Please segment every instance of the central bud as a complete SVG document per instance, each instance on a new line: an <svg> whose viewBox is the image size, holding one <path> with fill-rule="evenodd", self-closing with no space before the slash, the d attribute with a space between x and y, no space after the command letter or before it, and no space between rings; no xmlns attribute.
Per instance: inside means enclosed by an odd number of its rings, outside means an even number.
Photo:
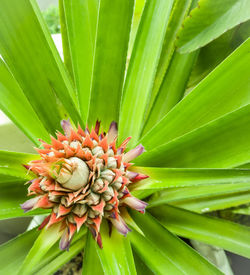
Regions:
<svg viewBox="0 0 250 275"><path fill-rule="evenodd" d="M147 176L129 171L130 161L140 155L144 150L143 146L139 145L125 154L125 150L130 137L125 140L118 148L116 147L117 131L117 127L116 123L112 122L107 134L98 132L100 125L97 121L95 128L90 131L87 127L84 132L80 126L77 130L74 130L69 121L62 121L62 127L65 134L57 133L57 139L51 136L51 145L41 140L42 148L37 149L42 159L32 161L25 167L34 173L35 176L28 189L28 195L34 195L34 197L22 204L22 208L27 211L37 208L52 209L51 214L45 219L39 228L48 227L56 223L61 223L62 237L60 243L61 249L68 249L71 240L75 232L79 230L84 225L88 227L101 248L102 246L101 237L99 232L101 223L103 218L107 219L110 224L116 227L119 232L125 235L130 231L123 219L120 213L122 213L121 208L128 206L143 213L147 204L130 195L129 185L137 181L147 178Z"/></svg>
<svg viewBox="0 0 250 275"><path fill-rule="evenodd" d="M63 187L76 191L83 187L87 185L89 181L89 169L87 165L84 161L79 158L75 157L72 157L67 160L65 160L65 163L60 170L58 176L55 176L55 180L60 183Z"/></svg>

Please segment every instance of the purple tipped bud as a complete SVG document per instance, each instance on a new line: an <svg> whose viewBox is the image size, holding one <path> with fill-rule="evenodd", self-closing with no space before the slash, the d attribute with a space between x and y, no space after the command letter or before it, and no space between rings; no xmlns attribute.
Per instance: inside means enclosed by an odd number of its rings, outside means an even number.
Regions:
<svg viewBox="0 0 250 275"><path fill-rule="evenodd" d="M128 235L126 234L132 230L129 228L121 217L120 215L118 219L111 218L110 220L112 223L121 234L125 236Z"/></svg>
<svg viewBox="0 0 250 275"><path fill-rule="evenodd" d="M117 137L118 133L118 131L117 124L114 120L110 125L108 132L108 143L110 143Z"/></svg>
<svg viewBox="0 0 250 275"><path fill-rule="evenodd" d="M128 170L126 174L129 179L132 180L138 176L140 174L135 172L129 171Z"/></svg>
<svg viewBox="0 0 250 275"><path fill-rule="evenodd" d="M134 159L140 155L144 152L145 152L145 149L144 148L141 144L139 145L133 149L129 151L129 152L124 155L124 162L129 162Z"/></svg>
<svg viewBox="0 0 250 275"><path fill-rule="evenodd" d="M69 138L71 134L72 125L71 124L69 120L69 119L67 120L62 120L61 122L61 126L64 132L66 137Z"/></svg>
<svg viewBox="0 0 250 275"><path fill-rule="evenodd" d="M128 196L130 197L127 197L122 201L126 204L132 208L136 210L144 213L145 211L146 206L148 205L147 203L136 198L132 196Z"/></svg>
<svg viewBox="0 0 250 275"><path fill-rule="evenodd" d="M20 205L22 209L23 209L25 213L33 209L33 208L36 204L40 198L42 196L39 196L28 200L22 204Z"/></svg>
<svg viewBox="0 0 250 275"><path fill-rule="evenodd" d="M67 250L68 252L70 244L71 240L69 238L69 228L65 228L65 229L62 236L60 240L59 246L61 250Z"/></svg>

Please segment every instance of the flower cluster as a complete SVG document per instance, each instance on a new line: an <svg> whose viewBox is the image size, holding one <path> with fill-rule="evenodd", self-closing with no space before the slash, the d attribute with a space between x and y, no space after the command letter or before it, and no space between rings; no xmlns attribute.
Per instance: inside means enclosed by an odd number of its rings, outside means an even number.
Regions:
<svg viewBox="0 0 250 275"><path fill-rule="evenodd" d="M35 174L35 178L29 182L28 195L34 195L34 197L21 205L22 209L26 212L37 208L52 209L51 214L45 218L39 229L47 227L60 222L61 226L60 230L63 231L60 243L60 249L68 249L74 233L79 230L84 224L89 228L100 247L102 247L100 232L100 226L103 218L106 218L118 231L124 235L130 230L124 221L120 214L120 208L128 206L143 213L147 204L132 196L129 191L129 185L134 182L147 178L146 175L136 173L128 170L132 164L129 162L144 152L144 147L140 145L126 153L125 150L130 137L125 140L118 148L116 147L117 133L117 124L112 122L107 134L103 132L99 134L100 122L97 121L95 127L90 131L87 127L84 131L79 125L77 130L74 130L69 121L63 120L61 124L64 131L64 135L58 131L56 134L57 138L51 137L51 145L41 140L42 149L36 149L41 157L39 160L34 160L24 166Z"/></svg>

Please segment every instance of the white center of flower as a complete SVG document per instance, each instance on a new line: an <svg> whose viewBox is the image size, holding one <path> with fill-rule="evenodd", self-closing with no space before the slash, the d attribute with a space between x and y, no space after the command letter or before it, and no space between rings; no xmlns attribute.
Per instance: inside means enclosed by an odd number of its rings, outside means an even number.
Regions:
<svg viewBox="0 0 250 275"><path fill-rule="evenodd" d="M75 157L71 157L66 161L71 165L73 172L74 173L69 173L69 171L65 169L61 169L59 176L55 180L60 183L63 187L76 191L83 187L87 185L89 178L89 169L87 165L84 161L79 158Z"/></svg>

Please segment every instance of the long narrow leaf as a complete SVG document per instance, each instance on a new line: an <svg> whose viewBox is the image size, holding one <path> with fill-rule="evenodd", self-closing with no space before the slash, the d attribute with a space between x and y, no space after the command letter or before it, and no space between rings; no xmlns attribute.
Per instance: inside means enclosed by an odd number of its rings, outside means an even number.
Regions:
<svg viewBox="0 0 250 275"><path fill-rule="evenodd" d="M9 71L7 67L4 62L0 58L0 107L11 120L32 140L34 144L38 145L38 138L42 138L44 141L48 140L49 136L46 130L37 115L34 111L18 84Z"/></svg>
<svg viewBox="0 0 250 275"><path fill-rule="evenodd" d="M84 241L83 240L79 240L73 244L71 244L69 251L65 251L55 258L50 262L48 264L44 265L42 269L35 273L36 275L53 274L63 265L70 261L73 258L80 252L83 250L84 245Z"/></svg>
<svg viewBox="0 0 250 275"><path fill-rule="evenodd" d="M23 165L26 165L29 161L34 160L39 158L39 155L33 154L24 153L20 153L8 151L1 151L0 149L0 174L3 174L12 176L24 179L31 179L32 177L31 175Z"/></svg>
<svg viewBox="0 0 250 275"><path fill-rule="evenodd" d="M39 233L36 228L32 230L26 232L21 235L17 236L16 238L0 246L0 250L1 266L0 273L3 274L9 274L16 275L25 257L28 253Z"/></svg>
<svg viewBox="0 0 250 275"><path fill-rule="evenodd" d="M61 100L72 118L76 123L80 120L75 104L75 93L58 52L57 51L48 30L45 25L42 15L35 0L14 0L12 1L4 0L0 2L0 53L3 57L13 75L17 81L44 125L53 135L56 129L60 129L60 120L65 114L60 114L61 110L60 104L57 104L57 100L56 96Z"/></svg>
<svg viewBox="0 0 250 275"><path fill-rule="evenodd" d="M34 243L34 244L29 252L22 265L21 268L18 273L20 275L24 274L28 275L33 273L33 269L54 244L55 243L56 243L60 236L62 232L59 232L60 226L62 225L58 224L56 224L47 229L43 229L39 236Z"/></svg>
<svg viewBox="0 0 250 275"><path fill-rule="evenodd" d="M70 60L72 64L72 69L77 91L80 110L82 118L86 121L89 108L90 95L94 53L95 45L96 28L99 2L98 0L63 0L63 10L64 10L67 33L62 33L63 41L68 38L69 53L64 45L64 51L68 68L70 66ZM66 44L65 40L64 44Z"/></svg>
<svg viewBox="0 0 250 275"><path fill-rule="evenodd" d="M97 252L98 247L97 249L95 242L96 242L93 238L93 237L90 231L88 231L86 245L84 251L83 265L82 272L83 275L89 275L96 274L100 275L104 274Z"/></svg>
<svg viewBox="0 0 250 275"><path fill-rule="evenodd" d="M157 219L169 230L174 233L187 238L198 240L205 243L221 247L227 250L240 255L250 258L250 228L231 222L198 214L185 210L167 205L165 205L150 210Z"/></svg>
<svg viewBox="0 0 250 275"><path fill-rule="evenodd" d="M145 234L145 238L138 233L131 233L132 237L130 236L132 243L135 247L136 250L154 272L158 274L165 274L166 270L171 274L223 274L198 254L198 253L168 231L163 228L150 214L146 214L143 216L139 213L132 213L132 217ZM158 252L162 256L158 258ZM145 248L145 241L148 242ZM149 249L150 245L152 249Z"/></svg>
<svg viewBox="0 0 250 275"><path fill-rule="evenodd" d="M151 101L154 101L155 97L157 94L159 90L166 72L173 53L174 53L175 47L175 42L178 30L180 29L183 20L187 14L189 10L190 6L192 2L191 0L178 0L174 2L174 3L165 36L161 54L155 78L151 97Z"/></svg>
<svg viewBox="0 0 250 275"><path fill-rule="evenodd" d="M182 30L179 35L180 35L180 39L178 44L181 52L189 52L194 50L205 45L222 34L227 30L230 29L239 24L250 19L250 2L247 0L225 0L221 1L205 0L200 0L198 6L198 7L191 12L190 17L186 19Z"/></svg>
<svg viewBox="0 0 250 275"><path fill-rule="evenodd" d="M92 80L91 97L88 121L90 126L95 124L96 120L102 120L102 126L107 130L109 125L113 120L118 121L122 88L124 79L124 75L128 48L129 36L132 20L134 0L121 1L119 0L113 0L111 5L109 0L100 0L96 41L94 57L94 66Z"/></svg>
<svg viewBox="0 0 250 275"><path fill-rule="evenodd" d="M121 141L129 135L133 136L133 140L131 146L138 141L142 127L143 118L153 84L154 79L165 36L168 20L173 2L172 0L167 1L163 0L154 0L146 2L141 19L128 69L124 86L120 120L119 123L119 137Z"/></svg>
<svg viewBox="0 0 250 275"><path fill-rule="evenodd" d="M166 143L211 121L250 103L250 84L249 71L250 55L249 51L250 47L250 39L249 39L239 47L222 63L212 72L188 95L178 104L150 131L139 141L149 150L150 150L164 143Z"/></svg>
<svg viewBox="0 0 250 275"><path fill-rule="evenodd" d="M208 124L166 144L158 147L154 150L146 152L134 161L138 165L148 165L166 167L193 167L224 168L235 167L245 163L248 163L250 159L250 105L247 105Z"/></svg>
<svg viewBox="0 0 250 275"><path fill-rule="evenodd" d="M118 233L116 229L113 230L110 238L107 224L103 224L101 229L101 233L103 245L103 249L100 249L96 243L95 244L96 248L103 270L105 274L114 274L118 275L123 274L136 274L136 270L135 267L131 248L129 240L125 237Z"/></svg>

